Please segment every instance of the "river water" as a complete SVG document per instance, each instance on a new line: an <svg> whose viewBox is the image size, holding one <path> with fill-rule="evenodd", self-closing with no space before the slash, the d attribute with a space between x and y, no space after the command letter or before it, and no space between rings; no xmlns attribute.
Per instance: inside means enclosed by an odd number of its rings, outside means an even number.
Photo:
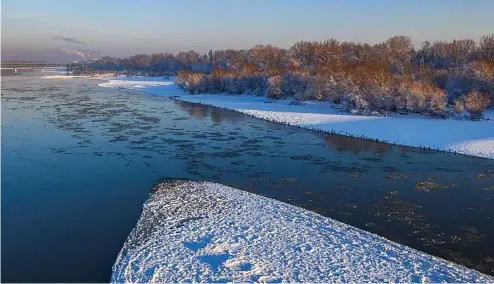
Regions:
<svg viewBox="0 0 494 284"><path fill-rule="evenodd" d="M264 121L231 111L181 102L131 91L97 87L98 81L85 79L59 80L40 79L47 73L31 72L19 76L2 76L2 138L2 282L109 282L112 265L126 238L136 222L153 185L163 179L174 178L212 181L260 194L308 209L412 247L494 275L494 161L466 156L441 153L390 145L319 133Z"/></svg>

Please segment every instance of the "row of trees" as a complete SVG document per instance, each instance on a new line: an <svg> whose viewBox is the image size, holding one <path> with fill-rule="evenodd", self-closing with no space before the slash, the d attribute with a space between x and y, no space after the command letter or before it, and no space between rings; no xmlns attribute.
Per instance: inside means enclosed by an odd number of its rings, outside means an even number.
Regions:
<svg viewBox="0 0 494 284"><path fill-rule="evenodd" d="M296 102L308 99L330 100L336 103L342 103L350 111L366 113L395 111L400 112L425 112L439 116L447 116L454 112L461 114L467 111L473 119L481 117L482 111L494 102L494 35L482 37L479 42L467 39L449 41L425 42L420 49L415 50L410 38L405 36L397 36L375 45L339 41L332 39L320 42L316 41L301 41L286 49L270 45L258 45L248 50L212 50L202 55L193 51L181 52L176 55L165 53L148 55L142 54L123 59L105 57L92 64L91 68L106 70L124 70L129 74L141 73L151 75L179 74L175 77L178 85L192 93L215 92L225 92L234 94L249 93L277 98L293 97Z"/></svg>

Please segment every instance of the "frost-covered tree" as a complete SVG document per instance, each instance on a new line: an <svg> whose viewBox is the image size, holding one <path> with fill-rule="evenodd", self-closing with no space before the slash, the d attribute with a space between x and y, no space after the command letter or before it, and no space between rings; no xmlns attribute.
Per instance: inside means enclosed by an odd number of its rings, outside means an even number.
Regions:
<svg viewBox="0 0 494 284"><path fill-rule="evenodd" d="M179 52L177 55L177 59L182 65L184 69L190 70L192 69L192 65L198 62L200 56L197 52L190 50L191 51L183 52Z"/></svg>
<svg viewBox="0 0 494 284"><path fill-rule="evenodd" d="M299 41L294 44L290 49L290 53L298 62L299 60L301 67L306 68L310 72L315 71L317 42Z"/></svg>
<svg viewBox="0 0 494 284"><path fill-rule="evenodd" d="M283 77L279 75L277 75L269 78L267 83L266 96L271 98L278 99L285 98L285 94L283 91Z"/></svg>
<svg viewBox="0 0 494 284"><path fill-rule="evenodd" d="M469 113L471 118L474 119L478 119L482 118L483 113L491 103L489 96L487 94L477 91L473 91L466 96L465 96L464 100L464 104L465 108Z"/></svg>
<svg viewBox="0 0 494 284"><path fill-rule="evenodd" d="M373 53L373 48L368 44L364 44L349 42L341 42L341 46L343 54L343 59L342 59L344 63L352 63L354 64L359 63L363 63L371 59L372 51Z"/></svg>
<svg viewBox="0 0 494 284"><path fill-rule="evenodd" d="M484 60L484 61L494 63L494 34L490 35L483 36L480 40L479 43L478 53L479 59Z"/></svg>
<svg viewBox="0 0 494 284"><path fill-rule="evenodd" d="M476 44L474 40L468 39L463 39L459 40L453 40L449 45L449 52L448 52L452 62L455 66L459 66L466 63L471 60L476 50Z"/></svg>
<svg viewBox="0 0 494 284"><path fill-rule="evenodd" d="M250 54L255 64L257 65L258 69L272 75L277 75L281 74L284 70L286 66L288 55L286 50L270 45L257 45L250 50Z"/></svg>
<svg viewBox="0 0 494 284"><path fill-rule="evenodd" d="M383 55L387 61L401 72L403 71L404 66L409 64L414 53L414 48L410 37L404 36L397 36L390 38L384 42L384 53Z"/></svg>
<svg viewBox="0 0 494 284"><path fill-rule="evenodd" d="M315 53L316 57L316 66L317 72L322 73L328 72L336 67L341 61L343 57L343 50L340 44L340 42L335 39L332 39L319 43L316 47Z"/></svg>

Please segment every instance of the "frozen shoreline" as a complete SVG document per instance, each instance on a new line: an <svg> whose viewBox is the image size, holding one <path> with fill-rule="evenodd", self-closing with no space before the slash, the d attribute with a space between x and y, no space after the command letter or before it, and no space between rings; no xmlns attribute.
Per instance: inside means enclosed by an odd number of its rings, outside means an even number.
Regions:
<svg viewBox="0 0 494 284"><path fill-rule="evenodd" d="M494 159L494 120L473 121L448 119L438 119L415 115L403 116L397 115L388 117L355 115L341 111L328 102L309 101L301 105L291 105L289 100L271 100L267 98L248 95L205 94L197 95L189 95L175 85L172 81L154 77L120 77L118 78L99 78L109 81L98 85L102 87L125 88L133 90L137 90L156 95L174 97L179 100L229 109L267 120L315 130L356 137L362 137L387 143L408 146L430 148L435 150L448 151L480 157ZM484 116L494 118L494 110L489 110Z"/></svg>
<svg viewBox="0 0 494 284"><path fill-rule="evenodd" d="M398 145L427 148L434 150L447 151L485 158L494 159L494 121L476 121L445 119L439 119L417 116L394 116L386 117L353 115L332 107L329 103L310 101L302 105L290 105L290 100L282 100L265 103L268 99L261 97L254 97L247 95L234 96L228 95L187 95L176 98L180 100L235 110L258 118L299 127L359 138L369 139Z"/></svg>
<svg viewBox="0 0 494 284"><path fill-rule="evenodd" d="M239 282L340 282L493 282L494 278L445 260L429 255L320 215L282 202L211 182L195 182L174 181L158 185L149 200L144 204L142 214L136 226L129 236L113 267L112 282L224 282L232 281Z"/></svg>

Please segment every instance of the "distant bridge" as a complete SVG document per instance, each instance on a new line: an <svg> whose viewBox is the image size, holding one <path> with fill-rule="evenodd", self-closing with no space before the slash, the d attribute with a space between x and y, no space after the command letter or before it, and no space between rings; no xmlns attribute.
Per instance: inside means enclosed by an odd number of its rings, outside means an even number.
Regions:
<svg viewBox="0 0 494 284"><path fill-rule="evenodd" d="M57 71L72 71L75 67L79 67L86 68L87 63L69 63L55 62L25 61L5 61L1 63L1 75L15 75L22 72L37 70L46 71L55 71L54 69L58 69Z"/></svg>
<svg viewBox="0 0 494 284"><path fill-rule="evenodd" d="M70 69L70 68L75 66L84 65L80 63L55 62L51 62L29 61L5 61L1 63L1 67L4 68L30 69L40 69L44 67L65 67Z"/></svg>

